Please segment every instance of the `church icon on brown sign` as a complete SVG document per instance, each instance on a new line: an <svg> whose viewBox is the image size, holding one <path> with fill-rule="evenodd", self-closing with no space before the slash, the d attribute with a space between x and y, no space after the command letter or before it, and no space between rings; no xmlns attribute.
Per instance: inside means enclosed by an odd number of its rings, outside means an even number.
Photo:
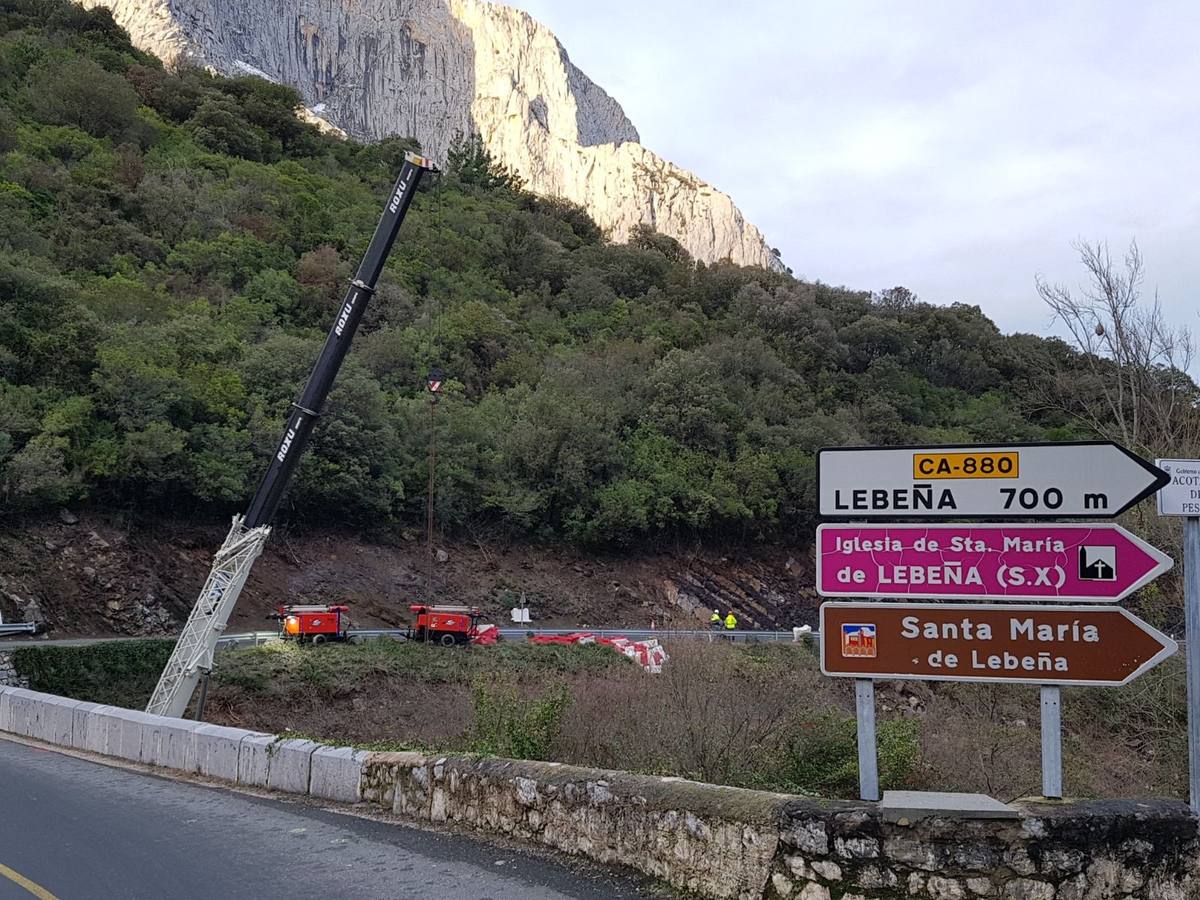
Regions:
<svg viewBox="0 0 1200 900"><path fill-rule="evenodd" d="M841 629L841 638L842 656L847 657L856 657L873 658L877 656L876 628L874 624L842 624Z"/></svg>

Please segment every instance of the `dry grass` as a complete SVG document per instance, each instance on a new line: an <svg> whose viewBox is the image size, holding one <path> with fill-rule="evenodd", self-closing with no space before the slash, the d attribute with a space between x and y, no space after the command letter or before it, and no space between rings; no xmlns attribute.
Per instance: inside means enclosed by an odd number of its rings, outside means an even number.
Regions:
<svg viewBox="0 0 1200 900"><path fill-rule="evenodd" d="M587 648L554 648L567 653L539 654L517 647L446 651L430 647L403 651L398 663L379 648L353 658L356 648L319 648L316 656L291 658L285 666L268 657L243 657L209 695L210 720L273 731L288 729L350 743L465 751L479 748L478 736L498 724L480 719L502 715L509 729L564 686L571 701L536 743L540 753L562 762L680 776L733 785L845 795L855 791L852 682L821 676L813 652L803 646L677 643L663 674L652 676L621 660L569 656ZM1033 687L881 682L878 691L883 777L892 786L985 792L1004 800L1040 792L1039 694ZM1124 689L1070 689L1064 691L1064 767L1067 792L1076 796L1182 796L1187 784L1182 664L1172 661ZM473 690L493 685L505 704L481 704ZM255 676L255 658L271 667Z"/></svg>

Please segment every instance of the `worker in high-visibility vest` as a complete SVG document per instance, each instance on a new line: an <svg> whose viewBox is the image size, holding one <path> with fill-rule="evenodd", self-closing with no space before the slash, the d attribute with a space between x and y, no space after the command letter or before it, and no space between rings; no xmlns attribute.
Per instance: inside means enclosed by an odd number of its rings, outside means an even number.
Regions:
<svg viewBox="0 0 1200 900"><path fill-rule="evenodd" d="M714 609L710 618L710 627L715 628L720 628L723 621L718 609Z"/></svg>
<svg viewBox="0 0 1200 900"><path fill-rule="evenodd" d="M731 610L724 619L725 629L729 631L735 630L737 626L737 619Z"/></svg>

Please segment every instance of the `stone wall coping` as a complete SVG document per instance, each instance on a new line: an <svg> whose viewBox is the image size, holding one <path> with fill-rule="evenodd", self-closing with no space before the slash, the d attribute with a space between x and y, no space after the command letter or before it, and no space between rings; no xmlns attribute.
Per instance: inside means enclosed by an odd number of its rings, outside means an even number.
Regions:
<svg viewBox="0 0 1200 900"><path fill-rule="evenodd" d="M575 766L559 763L457 755L414 754L417 762L407 754L396 754L388 762L413 765L431 764L442 767L445 773L459 771L509 781L518 778L532 779L546 789L562 788L569 784L600 784L614 797L635 798L640 806L653 811L686 810L696 815L721 820L760 824L778 823L782 809L795 797L790 795L696 782L680 778L641 775L632 773ZM367 765L386 761L380 757L393 754L373 754L367 758Z"/></svg>
<svg viewBox="0 0 1200 900"><path fill-rule="evenodd" d="M1169 798L1084 799L1061 802L1049 802L1034 798L1015 801L1011 804L1027 816L1040 818L1049 822L1058 819L1074 819L1087 816L1094 817L1144 817L1196 819L1187 802Z"/></svg>
<svg viewBox="0 0 1200 900"><path fill-rule="evenodd" d="M368 765L393 765L416 766L425 765L430 758L424 753L413 751L369 751L363 764Z"/></svg>

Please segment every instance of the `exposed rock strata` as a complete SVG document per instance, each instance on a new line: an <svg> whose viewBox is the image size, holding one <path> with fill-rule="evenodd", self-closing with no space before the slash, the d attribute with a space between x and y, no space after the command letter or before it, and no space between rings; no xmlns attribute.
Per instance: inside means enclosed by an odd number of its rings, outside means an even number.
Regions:
<svg viewBox="0 0 1200 900"><path fill-rule="evenodd" d="M782 268L763 237L726 195L640 145L638 133L617 102L573 65L554 35L522 11L479 0L82 0L84 6L107 6L137 45L171 64L202 63L230 75L256 74L297 87L311 111L356 138L372 139L394 134L417 136L430 154L441 159L457 134L479 133L495 158L524 178L530 190L582 204L615 240L626 240L635 226L644 222L677 239L696 258Z"/></svg>

